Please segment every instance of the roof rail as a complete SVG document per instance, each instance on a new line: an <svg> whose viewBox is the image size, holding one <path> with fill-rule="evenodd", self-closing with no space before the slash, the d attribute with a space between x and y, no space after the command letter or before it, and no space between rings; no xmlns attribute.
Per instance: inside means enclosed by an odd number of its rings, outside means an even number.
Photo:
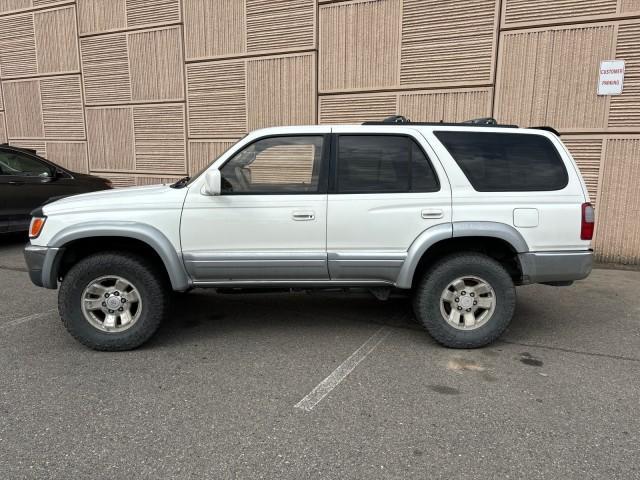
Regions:
<svg viewBox="0 0 640 480"><path fill-rule="evenodd" d="M535 127L530 127L528 128L535 129L551 132L558 137L562 136L561 135L557 130L552 127L548 126L533 126Z"/></svg>
<svg viewBox="0 0 640 480"><path fill-rule="evenodd" d="M433 126L472 126L487 127L510 128L518 128L518 125L498 124L494 118L488 117L473 119L462 122L452 122L446 123L442 121L438 122L412 122L407 118L401 115L395 115L386 118L381 121L371 121L363 122L362 125L404 125Z"/></svg>

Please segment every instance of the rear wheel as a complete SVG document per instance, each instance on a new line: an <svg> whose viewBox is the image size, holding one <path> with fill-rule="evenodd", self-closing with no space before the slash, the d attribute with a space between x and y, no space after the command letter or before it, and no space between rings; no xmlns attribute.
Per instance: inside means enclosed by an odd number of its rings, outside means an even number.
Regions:
<svg viewBox="0 0 640 480"><path fill-rule="evenodd" d="M435 340L450 348L475 348L487 345L500 336L508 326L513 316L515 308L515 288L509 273L500 263L485 255L476 253L461 253L444 258L426 272L414 292L413 304L416 316Z"/></svg>
<svg viewBox="0 0 640 480"><path fill-rule="evenodd" d="M154 334L164 317L167 309L170 292L163 272L150 263L135 255L109 252L92 255L82 260L72 267L65 277L60 288L58 300L59 310L63 323L69 332L84 345L97 350L113 351L133 349L143 344Z"/></svg>

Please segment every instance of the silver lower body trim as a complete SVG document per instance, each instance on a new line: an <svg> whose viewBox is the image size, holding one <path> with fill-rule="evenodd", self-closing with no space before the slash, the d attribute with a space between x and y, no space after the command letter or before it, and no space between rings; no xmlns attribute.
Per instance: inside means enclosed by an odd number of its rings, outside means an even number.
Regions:
<svg viewBox="0 0 640 480"><path fill-rule="evenodd" d="M382 281L378 280L316 280L312 279L306 280L268 280L226 280L204 281L194 281L192 285L196 288L203 287L247 287L268 288L273 287L298 288L320 288L343 287L363 287L386 286L394 286L393 282Z"/></svg>
<svg viewBox="0 0 640 480"><path fill-rule="evenodd" d="M592 269L593 259L593 253L590 249L585 251L566 251L544 252L530 252L518 254L523 274L523 284L538 283L569 282L586 278L590 273Z"/></svg>
<svg viewBox="0 0 640 480"><path fill-rule="evenodd" d="M305 251L297 252L265 251L246 252L230 251L219 251L217 252L189 252L183 254L185 265L188 272L194 279L194 283L223 281L228 282L261 280L278 281L283 281L301 278L320 280L328 280L329 276L325 251Z"/></svg>

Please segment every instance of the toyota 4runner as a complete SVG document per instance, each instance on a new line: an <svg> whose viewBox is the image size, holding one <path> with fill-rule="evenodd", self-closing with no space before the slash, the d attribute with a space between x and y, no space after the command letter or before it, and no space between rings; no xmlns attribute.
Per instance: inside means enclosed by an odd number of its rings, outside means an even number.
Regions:
<svg viewBox="0 0 640 480"><path fill-rule="evenodd" d="M539 283L561 286L586 277L591 271L594 212L577 166L556 133L548 127L525 129L497 124L491 119L470 124L412 123L400 116L387 121L352 125L282 127L252 131L198 174L169 185L137 187L78 195L52 202L34 211L25 256L33 283L54 290L60 283L58 307L63 324L76 339L95 350L124 350L138 347L152 336L166 314L171 290L182 292L195 288L301 288L366 287L383 299L393 290L410 291L416 317L437 341L450 348L474 348L493 342L506 328L514 315L516 285Z"/></svg>

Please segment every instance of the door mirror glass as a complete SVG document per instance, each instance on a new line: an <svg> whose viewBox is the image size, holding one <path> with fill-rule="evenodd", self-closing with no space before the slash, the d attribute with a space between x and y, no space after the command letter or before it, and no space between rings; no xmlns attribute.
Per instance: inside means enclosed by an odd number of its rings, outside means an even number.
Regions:
<svg viewBox="0 0 640 480"><path fill-rule="evenodd" d="M219 169L211 169L206 172L205 177L205 184L203 188L203 193L206 195L215 196L220 195L221 191L221 175Z"/></svg>

